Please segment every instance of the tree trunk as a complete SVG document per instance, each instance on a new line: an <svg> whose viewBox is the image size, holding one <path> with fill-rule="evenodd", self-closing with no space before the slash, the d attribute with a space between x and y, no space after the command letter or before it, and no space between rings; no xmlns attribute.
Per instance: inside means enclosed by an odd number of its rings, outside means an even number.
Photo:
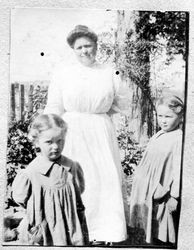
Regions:
<svg viewBox="0 0 194 250"><path fill-rule="evenodd" d="M131 89L133 93L132 104L132 116L131 118L134 125L136 137L139 142L152 135L154 131L154 125L153 112L154 108L151 97L151 91L149 86L150 76L150 69L149 50L142 46L142 42L139 37L136 31L136 24L139 19L139 11L118 11L118 31L116 36L116 40L118 47L116 51L116 63L118 67L122 72L125 78L130 84ZM138 76L138 71L140 71ZM136 45L140 45L139 47ZM144 55L142 58L142 54Z"/></svg>

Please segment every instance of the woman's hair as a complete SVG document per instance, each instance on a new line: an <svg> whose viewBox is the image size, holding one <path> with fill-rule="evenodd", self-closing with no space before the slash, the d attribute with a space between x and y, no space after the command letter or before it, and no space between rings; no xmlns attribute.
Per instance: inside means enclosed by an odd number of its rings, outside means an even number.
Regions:
<svg viewBox="0 0 194 250"><path fill-rule="evenodd" d="M161 106L159 105L164 105L171 109L171 110L178 115L182 115L184 111L184 104L181 98L175 95L167 95L169 96L164 96L159 99L156 105L156 107Z"/></svg>
<svg viewBox="0 0 194 250"><path fill-rule="evenodd" d="M38 138L41 133L41 132L45 131L49 129L56 128L61 128L66 134L67 130L67 125L65 121L62 118L55 114L41 114L43 115L39 115L33 122L30 127L28 137L29 135L29 139L33 142L35 142L37 138Z"/></svg>
<svg viewBox="0 0 194 250"><path fill-rule="evenodd" d="M74 46L75 40L78 38L86 36L87 37L94 41L96 43L97 43L98 37L96 33L86 26L84 25L78 25L68 34L67 38L67 42L72 49Z"/></svg>

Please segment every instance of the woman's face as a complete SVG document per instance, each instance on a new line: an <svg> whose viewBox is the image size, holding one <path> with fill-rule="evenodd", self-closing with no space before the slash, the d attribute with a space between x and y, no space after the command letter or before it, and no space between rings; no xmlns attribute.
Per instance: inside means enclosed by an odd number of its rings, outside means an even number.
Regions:
<svg viewBox="0 0 194 250"><path fill-rule="evenodd" d="M84 37L77 38L74 43L74 51L77 58L83 65L87 66L91 66L95 61L96 53L97 49L97 45L93 40L88 37L84 36Z"/></svg>

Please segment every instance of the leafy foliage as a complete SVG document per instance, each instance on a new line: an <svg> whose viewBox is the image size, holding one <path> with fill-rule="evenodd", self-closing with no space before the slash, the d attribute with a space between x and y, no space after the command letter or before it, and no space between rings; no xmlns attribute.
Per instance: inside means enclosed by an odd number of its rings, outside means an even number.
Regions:
<svg viewBox="0 0 194 250"><path fill-rule="evenodd" d="M46 103L47 92L47 88L37 85L33 90L31 98L32 106L31 110L26 109L24 115L24 120L15 121L10 121L7 144L7 185L11 185L19 169L23 168L31 162L36 156L36 149L34 145L30 141L28 138L28 130L30 125L32 121L41 111L44 107Z"/></svg>
<svg viewBox="0 0 194 250"><path fill-rule="evenodd" d="M111 62L116 65L124 78L125 79L129 79L133 90L132 109L132 119L137 116L140 121L140 134L145 124L147 129L147 134L150 138L158 128L157 125L155 105L156 95L152 90L150 84L150 59L156 57L151 57L151 55L158 56L162 55L164 49L168 55L166 63L168 65L170 64L176 54L182 54L184 59L186 58L187 16L187 12L162 12L136 11L137 18L134 21L134 30L128 28L125 16L125 12L117 11L121 21L118 25L117 36L114 32L102 33L99 40L99 49L101 56L102 62ZM123 123L123 130L121 129L118 134L118 138L120 149L126 153L122 162L123 167L126 174L131 174L135 165L139 162L143 151L136 142L131 139L132 133L126 130L126 125ZM114 35L117 39L116 42L113 42ZM119 32L123 32L126 34L121 34L121 41ZM161 39L165 40L165 43L161 42Z"/></svg>
<svg viewBox="0 0 194 250"><path fill-rule="evenodd" d="M125 21L125 13L118 11L118 15L122 16L120 26L122 27L124 22L124 26L125 27L118 29L125 33L125 37L124 41L117 41L118 45L115 47L116 51L116 65L126 78L131 80L135 84L133 94L133 112L134 116L138 115L140 122L140 133L141 135L144 124L147 124L147 135L151 137L157 129L157 122L155 116L156 113L155 108L155 94L152 90L150 84L150 61L151 55L161 54L165 50L168 56L166 63L168 65L176 54L182 54L184 59L186 58L186 48L187 26L186 28L187 20L187 14L184 12L160 12L136 11L136 17L134 20L134 29L127 28ZM161 39L165 40L165 44L161 42ZM120 37L124 37L122 33Z"/></svg>
<svg viewBox="0 0 194 250"><path fill-rule="evenodd" d="M121 163L123 168L124 173L128 176L128 175L132 175L136 167L141 159L143 151L141 147L139 145L133 138L133 132L126 131L122 127L118 134L118 137L117 137L120 150L124 152L124 156L123 159Z"/></svg>
<svg viewBox="0 0 194 250"><path fill-rule="evenodd" d="M46 104L47 97L48 91L48 87L46 86L35 85L33 88L33 90L30 99L30 108L27 104L25 107L24 114L24 120L32 120L40 113L41 113L44 108Z"/></svg>
<svg viewBox="0 0 194 250"><path fill-rule="evenodd" d="M153 101L151 88L149 83L150 79L150 55L151 51L155 48L155 43L152 43L143 39L133 41L131 38L131 33L130 31L126 33L126 38L124 42L116 49L118 50L117 55L118 55L117 60L117 64L116 62L118 68L122 73L126 79L130 79L131 84L133 84L134 91L133 92L133 108L132 113L134 116L138 115L140 122L140 134L145 122L147 125L148 130L147 132L148 136L152 136L155 130L154 125L154 115L155 107Z"/></svg>
<svg viewBox="0 0 194 250"><path fill-rule="evenodd" d="M36 86L33 91L32 98L33 115L36 115L39 110L43 110L46 104L47 97L48 91L48 87L43 87L45 86L41 87L40 85L36 85Z"/></svg>
<svg viewBox="0 0 194 250"><path fill-rule="evenodd" d="M12 123L12 125L9 129L8 135L7 154L7 171L8 183L6 184L10 185L13 182L14 178L17 173L18 169L23 168L28 164L34 159L36 155L36 151L35 148L28 139L27 135L29 123L30 123L30 120L24 121L19 120L21 121L16 121Z"/></svg>
<svg viewBox="0 0 194 250"><path fill-rule="evenodd" d="M101 63L109 63L114 62L115 58L115 44L114 33L108 32L102 32L102 33L98 35L98 47L97 60Z"/></svg>
<svg viewBox="0 0 194 250"><path fill-rule="evenodd" d="M30 121L31 120L23 121L20 120L13 123L11 128L9 129L8 140L7 163L12 163L25 165L29 163L33 158L34 154L33 150L34 148L29 141L27 137L28 128Z"/></svg>
<svg viewBox="0 0 194 250"><path fill-rule="evenodd" d="M167 46L166 48L170 59L172 59L174 54L182 54L184 59L186 59L186 53L187 21L187 13L178 11L167 11L163 12L157 11L152 12L148 11L139 11L139 18L136 22L136 31L140 39L144 39L148 41L153 42L158 41L161 37L167 40Z"/></svg>

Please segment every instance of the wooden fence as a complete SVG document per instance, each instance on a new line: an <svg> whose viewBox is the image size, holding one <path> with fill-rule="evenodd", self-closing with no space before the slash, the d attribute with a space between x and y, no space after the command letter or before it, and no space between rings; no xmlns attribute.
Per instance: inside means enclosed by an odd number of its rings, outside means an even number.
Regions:
<svg viewBox="0 0 194 250"><path fill-rule="evenodd" d="M36 84L30 83L26 84L18 83L12 83L10 89L10 107L9 112L11 121L16 120L16 121L20 120L24 120L26 116L26 114L34 113L35 112L39 109L43 109L46 103L48 84L45 85L41 84Z"/></svg>

